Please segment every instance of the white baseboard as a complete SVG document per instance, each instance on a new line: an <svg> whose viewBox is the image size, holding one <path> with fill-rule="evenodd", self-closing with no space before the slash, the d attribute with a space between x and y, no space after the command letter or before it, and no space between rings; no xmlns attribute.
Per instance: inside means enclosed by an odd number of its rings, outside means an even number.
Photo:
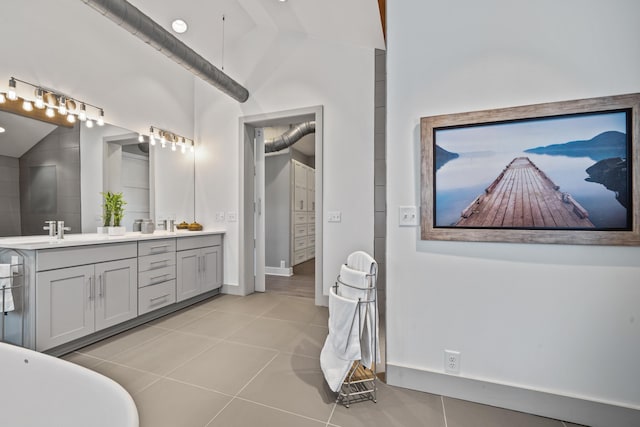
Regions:
<svg viewBox="0 0 640 427"><path fill-rule="evenodd" d="M288 268L271 267L265 266L265 274L268 275L284 276L289 277L293 275L293 268L290 267Z"/></svg>
<svg viewBox="0 0 640 427"><path fill-rule="evenodd" d="M431 371L422 370L386 363L386 376L388 384L401 387L504 408L594 427L640 427L640 409L633 408L542 391L528 389Z"/></svg>

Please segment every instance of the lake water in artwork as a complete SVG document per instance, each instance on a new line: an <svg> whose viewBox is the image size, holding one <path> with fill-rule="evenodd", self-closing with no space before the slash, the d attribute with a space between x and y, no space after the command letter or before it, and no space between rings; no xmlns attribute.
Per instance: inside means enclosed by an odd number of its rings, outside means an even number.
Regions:
<svg viewBox="0 0 640 427"><path fill-rule="evenodd" d="M559 191L570 194L589 214L589 218L597 229L630 229L630 222L627 209L616 197L616 193L601 183L588 181L589 175L586 170L602 159L621 158L625 161L624 173L629 170L626 166L627 148L627 112L615 112L519 122L440 130L436 130L435 171L435 227L453 227L462 213L498 176L515 157L527 157L559 187ZM624 185L627 192L628 178L624 178Z"/></svg>

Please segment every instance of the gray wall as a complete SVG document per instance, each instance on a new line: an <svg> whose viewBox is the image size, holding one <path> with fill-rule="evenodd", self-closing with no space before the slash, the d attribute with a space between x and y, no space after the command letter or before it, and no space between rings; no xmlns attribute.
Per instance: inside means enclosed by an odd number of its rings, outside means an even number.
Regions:
<svg viewBox="0 0 640 427"><path fill-rule="evenodd" d="M19 176L19 159L6 156L0 156L0 219L0 236L13 236L20 235L21 231L20 220L20 199Z"/></svg>
<svg viewBox="0 0 640 427"><path fill-rule="evenodd" d="M71 226L71 233L81 233L80 161L80 127L78 123L73 128L59 127L44 138L20 158L20 183L21 229L23 235L46 234L43 230L44 221L51 220L64 220L66 226Z"/></svg>
<svg viewBox="0 0 640 427"><path fill-rule="evenodd" d="M375 220L374 231L374 257L378 263L379 269L377 282L379 306L381 315L386 314L386 255L385 251L386 243L386 120L386 51L380 50L375 50L375 113L374 126L375 130L374 137L375 146L374 181L375 185L374 196L374 216Z"/></svg>
<svg viewBox="0 0 640 427"><path fill-rule="evenodd" d="M280 260L285 260L285 267L291 267L290 256L290 226L291 196L290 192L291 172L291 157L289 153L265 157L265 266L280 268Z"/></svg>

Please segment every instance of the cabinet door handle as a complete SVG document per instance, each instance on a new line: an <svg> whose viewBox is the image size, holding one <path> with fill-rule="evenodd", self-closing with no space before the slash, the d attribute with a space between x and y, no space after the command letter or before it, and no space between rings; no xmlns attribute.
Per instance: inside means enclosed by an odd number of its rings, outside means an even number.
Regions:
<svg viewBox="0 0 640 427"><path fill-rule="evenodd" d="M104 293L103 285L102 274L100 274L98 275L99 289L99 297L102 297Z"/></svg>
<svg viewBox="0 0 640 427"><path fill-rule="evenodd" d="M170 245L166 244L163 244L165 245L160 245L152 246L150 247L150 251L152 251L152 252L158 249L166 248Z"/></svg>
<svg viewBox="0 0 640 427"><path fill-rule="evenodd" d="M89 299L90 301L93 300L94 296L94 288L92 282L93 277L91 276L90 275L88 279L89 287Z"/></svg>
<svg viewBox="0 0 640 427"><path fill-rule="evenodd" d="M167 264L167 260L163 260L161 261L151 262L150 265L151 266L162 264L164 266L168 265Z"/></svg>
<svg viewBox="0 0 640 427"><path fill-rule="evenodd" d="M205 255L204 255L201 257L202 261L202 267L203 273L206 273L206 262Z"/></svg>
<svg viewBox="0 0 640 427"><path fill-rule="evenodd" d="M300 210L303 210L303 200L300 200Z"/></svg>
<svg viewBox="0 0 640 427"><path fill-rule="evenodd" d="M198 257L198 272L201 272L201 257Z"/></svg>
<svg viewBox="0 0 640 427"><path fill-rule="evenodd" d="M170 296L170 294L165 294L160 296L152 298L149 299L150 303L154 303L152 302L162 299L164 299Z"/></svg>
<svg viewBox="0 0 640 427"><path fill-rule="evenodd" d="M164 279L160 281L164 281L168 275L169 274L164 274L162 275L156 276L149 278L150 282L153 282L157 279ZM159 282L154 282L156 283L158 283Z"/></svg>

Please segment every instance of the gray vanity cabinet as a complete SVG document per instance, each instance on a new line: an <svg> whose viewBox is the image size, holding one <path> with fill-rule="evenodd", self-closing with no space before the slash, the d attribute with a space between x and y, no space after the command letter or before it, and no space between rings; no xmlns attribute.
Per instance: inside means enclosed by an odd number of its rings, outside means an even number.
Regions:
<svg viewBox="0 0 640 427"><path fill-rule="evenodd" d="M177 301L182 301L205 292L213 290L222 286L222 240L220 235L179 238L176 255L177 265Z"/></svg>
<svg viewBox="0 0 640 427"><path fill-rule="evenodd" d="M80 248L86 252L80 256L77 248L62 249L38 252L38 268L43 271L36 272L36 350L42 351L137 317L137 258L120 259L68 267L64 265L85 261L118 258L132 250L126 245L105 245L86 248ZM61 260L67 260L61 265L66 268L47 269L50 264ZM136 254L134 242L132 254ZM119 249L126 250L118 254Z"/></svg>

